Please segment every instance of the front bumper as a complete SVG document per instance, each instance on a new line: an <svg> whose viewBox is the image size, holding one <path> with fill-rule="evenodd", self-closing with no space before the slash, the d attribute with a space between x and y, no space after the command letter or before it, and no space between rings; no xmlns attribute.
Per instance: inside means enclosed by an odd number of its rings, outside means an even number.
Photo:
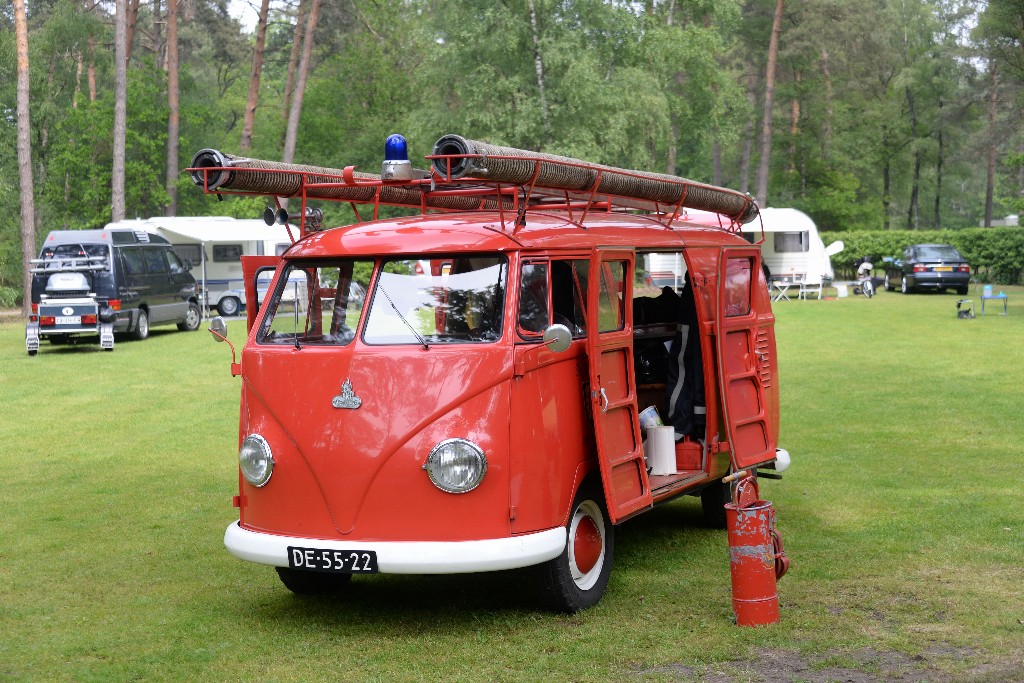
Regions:
<svg viewBox="0 0 1024 683"><path fill-rule="evenodd" d="M535 565L557 557L565 549L567 531L562 527L525 535L505 538L453 542L433 541L341 541L276 535L251 531L242 528L237 521L227 527L224 540L227 551L240 559L273 566L288 567L288 546L343 550L376 551L380 573L397 574L447 574L505 570Z"/></svg>

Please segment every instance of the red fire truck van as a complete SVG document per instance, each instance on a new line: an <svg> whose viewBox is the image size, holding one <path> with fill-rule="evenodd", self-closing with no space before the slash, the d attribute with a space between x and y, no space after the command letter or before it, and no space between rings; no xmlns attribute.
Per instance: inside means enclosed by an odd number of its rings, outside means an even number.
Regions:
<svg viewBox="0 0 1024 683"><path fill-rule="evenodd" d="M729 488L721 479L741 469L776 477L790 459L777 445L779 392L774 320L758 247L743 239L738 226L757 217L757 208L747 195L671 176L636 172L448 136L437 142L427 172L411 168L401 136L388 138L381 175L247 159L208 149L197 153L189 173L207 193L290 197L295 214L268 209L268 220L299 222L295 242L282 256L245 259L249 333L231 372L241 376L238 519L227 528L224 545L238 558L275 567L285 587L299 594L339 590L354 575L381 573L468 573L536 566L539 586L550 607L571 613L597 603L610 580L617 524L681 495L698 495L711 524L724 527ZM349 203L357 219L349 225L322 230L314 199ZM653 260L677 263L673 286L653 287L642 271ZM688 222L686 208L715 212L716 221ZM383 206L411 206L410 216L380 218ZM217 319L210 329L223 340L227 326Z"/></svg>

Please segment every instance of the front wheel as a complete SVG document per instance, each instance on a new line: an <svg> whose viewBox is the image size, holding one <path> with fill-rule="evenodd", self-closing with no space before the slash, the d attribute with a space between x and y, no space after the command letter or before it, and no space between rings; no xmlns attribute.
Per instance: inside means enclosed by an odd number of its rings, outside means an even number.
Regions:
<svg viewBox="0 0 1024 683"><path fill-rule="evenodd" d="M189 303L185 318L183 322L177 324L177 329L181 331L195 331L199 329L201 322L201 314L198 305L194 303Z"/></svg>
<svg viewBox="0 0 1024 683"><path fill-rule="evenodd" d="M302 570L280 567L275 567L281 581L287 589L298 595L322 595L336 593L342 590L348 585L352 578L352 574L340 574Z"/></svg>
<svg viewBox="0 0 1024 683"><path fill-rule="evenodd" d="M543 596L548 606L555 610L568 613L575 613L594 605L602 598L608 583L613 562L614 546L614 529L609 520L605 503L599 487L590 482L581 486L574 500L567 526L567 544L560 555L540 566Z"/></svg>

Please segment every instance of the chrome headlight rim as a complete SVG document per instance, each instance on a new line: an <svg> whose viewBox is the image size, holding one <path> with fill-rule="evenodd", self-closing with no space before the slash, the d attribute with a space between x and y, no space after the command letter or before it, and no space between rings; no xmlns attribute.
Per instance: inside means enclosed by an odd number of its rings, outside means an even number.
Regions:
<svg viewBox="0 0 1024 683"><path fill-rule="evenodd" d="M443 440L433 447L423 467L432 483L439 489L447 493L458 494L468 493L479 487L485 477L488 467L486 455L481 447L468 439L457 437ZM457 484L452 482L445 463L441 462L445 450L452 447L461 447L468 448L475 458L474 466L477 470L465 483Z"/></svg>
<svg viewBox="0 0 1024 683"><path fill-rule="evenodd" d="M275 463L270 445L265 438L258 434L251 434L244 439L239 451L239 467L243 477L248 483L257 488L262 488L268 483L273 473ZM253 460L253 456L247 456L247 449L256 449L256 458L261 458L262 463Z"/></svg>

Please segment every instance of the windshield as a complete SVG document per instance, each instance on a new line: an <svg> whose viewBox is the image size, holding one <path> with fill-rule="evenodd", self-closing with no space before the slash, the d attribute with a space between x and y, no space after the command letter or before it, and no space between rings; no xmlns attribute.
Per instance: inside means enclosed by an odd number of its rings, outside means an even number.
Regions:
<svg viewBox="0 0 1024 683"><path fill-rule="evenodd" d="M963 260L963 258L955 248L949 245L922 245L917 247L917 259L922 260Z"/></svg>
<svg viewBox="0 0 1024 683"><path fill-rule="evenodd" d="M267 302L268 310L257 336L257 343L301 346L308 345L348 345L355 338L374 264L368 260L349 260L324 262L293 262L285 266L277 287Z"/></svg>
<svg viewBox="0 0 1024 683"><path fill-rule="evenodd" d="M507 273L507 260L501 256L478 256L467 258L443 259L408 259L383 261L362 338L366 344L419 344L424 345L473 341L489 342L499 339L501 334Z"/></svg>

